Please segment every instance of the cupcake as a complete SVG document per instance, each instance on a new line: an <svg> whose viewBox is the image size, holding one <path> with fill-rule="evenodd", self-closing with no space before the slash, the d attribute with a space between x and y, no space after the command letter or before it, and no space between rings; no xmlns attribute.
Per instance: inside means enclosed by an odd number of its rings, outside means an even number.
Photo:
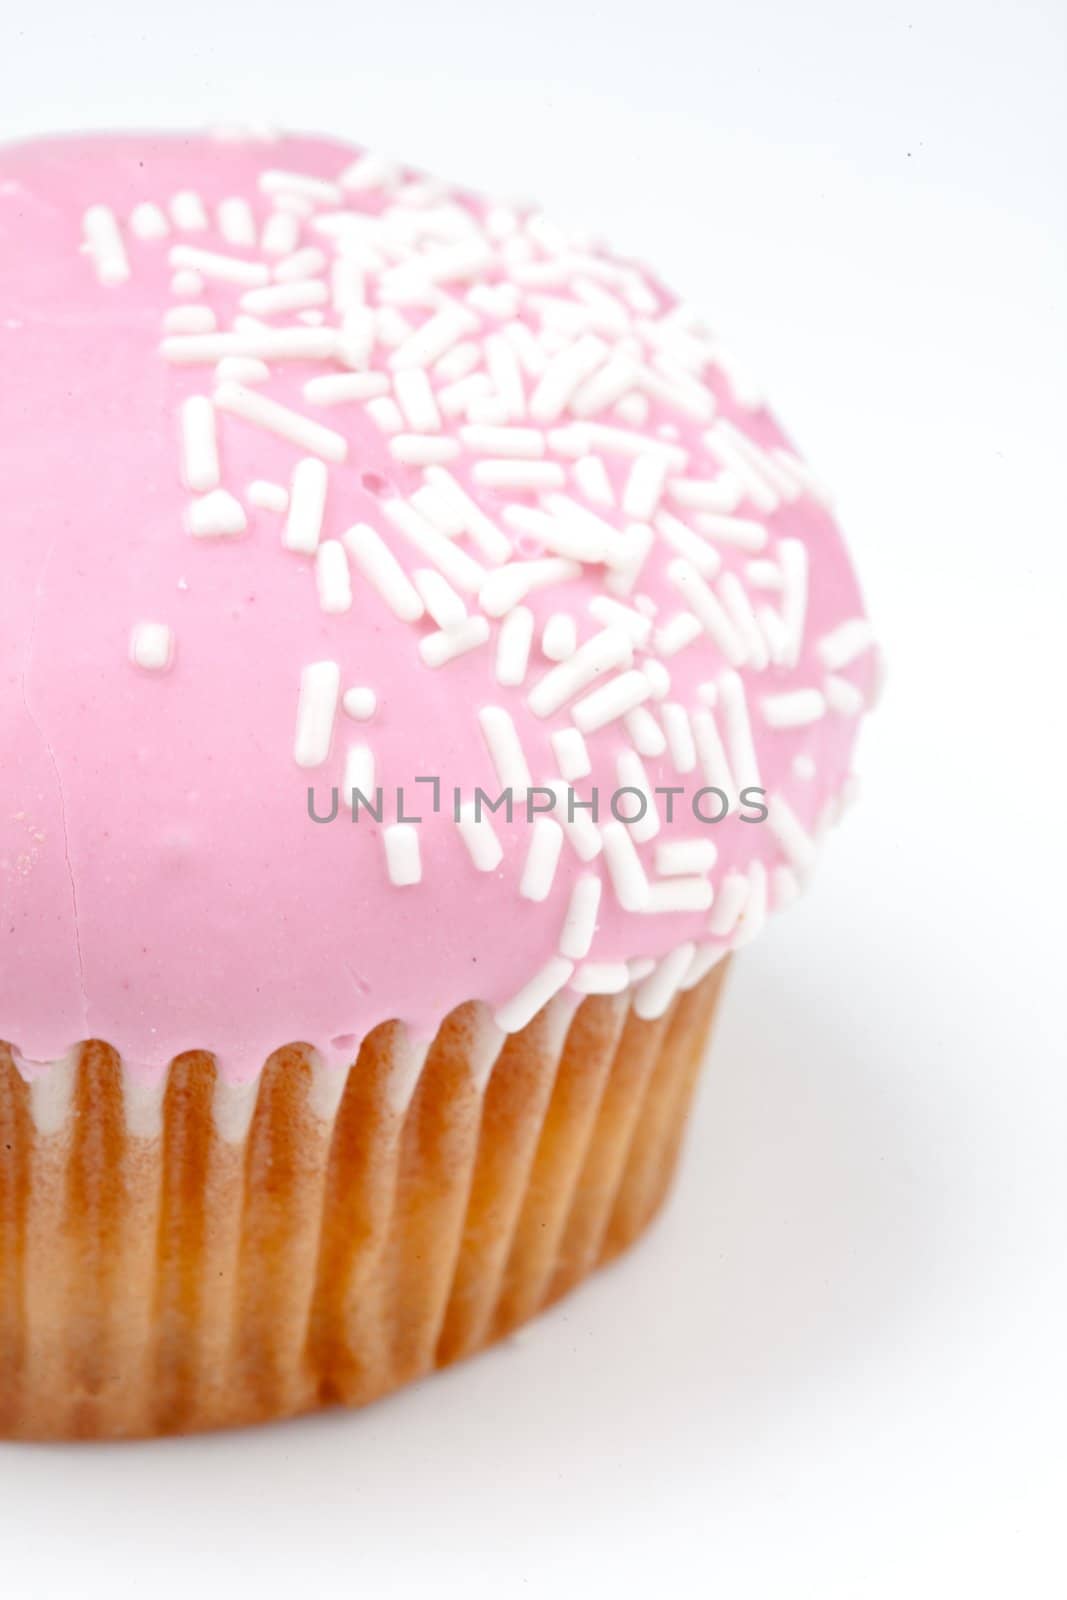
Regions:
<svg viewBox="0 0 1067 1600"><path fill-rule="evenodd" d="M4 488L0 787L0 1432L25 1438L147 1435L246 1423L375 1397L510 1332L629 1244L653 1217L668 1187L730 954L800 891L847 796L855 730L875 691L879 656L825 492L702 319L645 268L529 209L491 202L390 161L317 138L258 140L154 135L34 141L0 153L0 458Z"/></svg>

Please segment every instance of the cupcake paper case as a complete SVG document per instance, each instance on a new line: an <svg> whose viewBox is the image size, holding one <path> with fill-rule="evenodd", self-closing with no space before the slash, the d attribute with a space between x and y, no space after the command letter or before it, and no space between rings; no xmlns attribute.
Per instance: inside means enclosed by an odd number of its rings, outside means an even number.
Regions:
<svg viewBox="0 0 1067 1600"><path fill-rule="evenodd" d="M665 1194L728 955L799 891L847 794L855 729L877 686L879 656L825 493L703 322L642 267L528 209L498 204L332 141L135 137L42 140L0 154L0 459L5 487L0 598L0 1038L0 1428L24 1437L144 1434L237 1423L372 1397L508 1332L633 1239Z"/></svg>

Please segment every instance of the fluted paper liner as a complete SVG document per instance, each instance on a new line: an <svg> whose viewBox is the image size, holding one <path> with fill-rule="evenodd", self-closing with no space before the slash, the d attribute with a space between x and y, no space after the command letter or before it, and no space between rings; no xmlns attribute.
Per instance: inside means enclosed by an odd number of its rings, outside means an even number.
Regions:
<svg viewBox="0 0 1067 1600"><path fill-rule="evenodd" d="M631 996L558 996L521 1031L504 1039L478 1003L465 1004L446 1018L429 1048L415 1046L398 1024L383 1025L366 1037L348 1074L328 1072L299 1044L277 1051L252 1086L224 1084L207 1053L181 1055L155 1086L130 1077L108 1045L93 1041L31 1083L0 1045L0 1434L26 1438L139 1436L245 1424L337 1403L360 1405L509 1333L630 1243L655 1213L669 1185L725 962L650 1022L635 1015Z"/></svg>

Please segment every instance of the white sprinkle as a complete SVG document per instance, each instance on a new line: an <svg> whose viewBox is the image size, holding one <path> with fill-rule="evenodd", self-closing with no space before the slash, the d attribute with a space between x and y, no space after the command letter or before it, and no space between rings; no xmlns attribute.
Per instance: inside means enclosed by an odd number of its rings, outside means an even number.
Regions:
<svg viewBox="0 0 1067 1600"><path fill-rule="evenodd" d="M667 571L668 579L684 598L706 632L712 639L730 664L736 666L743 664L746 658L745 648L722 605L693 565L682 557L670 562Z"/></svg>
<svg viewBox="0 0 1067 1600"><path fill-rule="evenodd" d="M219 231L227 242L240 248L254 248L256 241L255 221L251 207L245 198L229 197L219 202L217 209L217 216Z"/></svg>
<svg viewBox="0 0 1067 1600"><path fill-rule="evenodd" d="M766 651L770 661L777 665L785 665L788 659L790 644L784 624L778 613L768 606L760 606L757 613L757 618L766 646Z"/></svg>
<svg viewBox="0 0 1067 1600"><path fill-rule="evenodd" d="M874 640L873 628L865 618L855 618L842 623L819 639L817 649L821 662L832 672L850 664L873 646Z"/></svg>
<svg viewBox="0 0 1067 1600"><path fill-rule="evenodd" d="M392 189L400 182L401 170L396 162L380 153L365 152L342 172L338 180L342 188L359 193L378 188Z"/></svg>
<svg viewBox="0 0 1067 1600"><path fill-rule="evenodd" d="M351 583L347 557L342 543L335 538L322 542L317 548L315 574L321 610L328 614L341 614L351 609L352 601Z"/></svg>
<svg viewBox="0 0 1067 1600"><path fill-rule="evenodd" d="M538 816L533 825L528 853L520 882L520 896L535 902L545 901L551 890L563 842L563 830L558 822L549 817Z"/></svg>
<svg viewBox="0 0 1067 1600"><path fill-rule="evenodd" d="M655 882L650 887L649 898L644 910L646 914L674 914L706 911L711 907L714 897L712 885L704 876L685 877L680 876L663 882Z"/></svg>
<svg viewBox="0 0 1067 1600"><path fill-rule="evenodd" d="M693 875L701 876L711 871L715 864L718 856L717 848L711 840L702 838L687 840L664 840L655 847L655 866L657 874L662 877L672 877Z"/></svg>
<svg viewBox="0 0 1067 1600"><path fill-rule="evenodd" d="M479 591L479 604L490 617L501 617L535 590L568 582L582 575L579 563L560 558L507 563L489 574Z"/></svg>
<svg viewBox="0 0 1067 1600"><path fill-rule="evenodd" d="M482 872L493 872L503 859L503 853L489 817L482 808L478 808L473 800L461 806L457 825L461 838L466 846L476 869Z"/></svg>
<svg viewBox="0 0 1067 1600"><path fill-rule="evenodd" d="M574 464L572 470L575 481L584 498L594 504L609 507L614 505L615 497L602 457L588 454L579 458Z"/></svg>
<svg viewBox="0 0 1067 1600"><path fill-rule="evenodd" d="M486 643L490 635L490 624L484 616L473 616L454 627L431 634L420 640L418 648L421 659L428 667L437 668L462 655Z"/></svg>
<svg viewBox="0 0 1067 1600"><path fill-rule="evenodd" d="M152 202L141 202L133 208L130 217L130 229L137 238L144 240L157 239L166 236L170 231L167 219L160 207Z"/></svg>
<svg viewBox="0 0 1067 1600"><path fill-rule="evenodd" d="M393 458L407 465L424 466L449 462L460 454L460 446L454 439L424 434L400 434L393 435L389 442L389 450Z"/></svg>
<svg viewBox="0 0 1067 1600"><path fill-rule="evenodd" d="M571 450L578 455L586 454L593 445L605 452L630 457L645 455L651 451L662 451L674 471L683 471L688 459L687 453L680 445L651 438L646 434L603 423L592 422L576 426L572 429L555 431L556 447L567 453ZM564 433L570 438L560 438Z"/></svg>
<svg viewBox="0 0 1067 1600"><path fill-rule="evenodd" d="M750 892L750 881L746 875L738 872L730 872L725 875L715 899L714 908L708 924L708 931L720 938L731 935L743 911Z"/></svg>
<svg viewBox="0 0 1067 1600"><path fill-rule="evenodd" d="M342 703L345 713L356 721L367 721L374 717L377 707L377 696L371 688L364 686L355 686L344 692Z"/></svg>
<svg viewBox="0 0 1067 1600"><path fill-rule="evenodd" d="M719 463L740 485L744 496L759 510L765 513L773 512L780 503L779 496L756 468L750 455L737 447L736 440L723 430L722 424L718 424L703 436L708 449ZM705 509L731 511L733 507L709 507Z"/></svg>
<svg viewBox="0 0 1067 1600"><path fill-rule="evenodd" d="M667 740L653 713L646 706L638 706L624 716L624 723L631 742L639 755L654 759L664 754L667 749ZM648 674L646 666L645 673L647 680Z"/></svg>
<svg viewBox="0 0 1067 1600"><path fill-rule="evenodd" d="M617 356L606 362L596 374L582 383L573 396L570 405L571 414L581 417L591 417L624 398L634 389L639 377L638 364L628 356Z"/></svg>
<svg viewBox="0 0 1067 1600"><path fill-rule="evenodd" d="M697 756L687 709L677 702L665 702L660 709L671 759L676 771L683 775L691 773L697 765Z"/></svg>
<svg viewBox="0 0 1067 1600"><path fill-rule="evenodd" d="M304 397L313 403L326 406L353 401L363 401L379 397L389 392L389 381L385 374L374 372L348 372L327 374L310 379L303 386Z"/></svg>
<svg viewBox="0 0 1067 1600"><path fill-rule="evenodd" d="M582 960L589 952L595 934L602 890L601 880L595 874L582 874L577 879L572 890L559 942L560 954L572 960Z"/></svg>
<svg viewBox="0 0 1067 1600"><path fill-rule="evenodd" d="M453 388L458 387L460 380L465 378L482 364L482 352L480 346L472 341L465 341L455 346L433 364L433 374L440 382ZM480 373L477 384L486 392L491 388L489 377Z"/></svg>
<svg viewBox="0 0 1067 1600"><path fill-rule="evenodd" d="M375 314L371 309L361 304L354 304L344 312L343 329L337 348L337 355L349 368L365 368L369 363L379 332Z"/></svg>
<svg viewBox="0 0 1067 1600"><path fill-rule="evenodd" d="M807 611L808 559L806 547L799 539L783 538L777 548L783 576L782 620L788 641L787 665L796 666L802 648Z"/></svg>
<svg viewBox="0 0 1067 1600"><path fill-rule="evenodd" d="M635 1014L644 1020L654 1020L664 1015L673 1001L692 962L696 948L694 942L686 942L672 951L659 962L652 974L640 984L634 996L633 1007Z"/></svg>
<svg viewBox="0 0 1067 1600"><path fill-rule="evenodd" d="M344 543L360 570L399 619L406 622L417 622L424 614L423 602L398 561L376 531L367 524L360 523L347 530L343 536Z"/></svg>
<svg viewBox="0 0 1067 1600"><path fill-rule="evenodd" d="M182 458L183 480L187 488L199 493L215 488L219 485L220 475L214 408L210 400L203 396L192 396L184 401L181 410Z"/></svg>
<svg viewBox="0 0 1067 1600"><path fill-rule="evenodd" d="M307 245L306 250L294 250L292 255L278 262L272 274L275 283L301 283L304 278L316 278L325 271L328 264L322 250L317 250L314 245Z"/></svg>
<svg viewBox="0 0 1067 1600"><path fill-rule="evenodd" d="M602 852L603 844L599 828L593 819L591 810L574 795L567 784L556 779L545 785L554 795L556 812L572 847L583 862L592 861Z"/></svg>
<svg viewBox="0 0 1067 1600"><path fill-rule="evenodd" d="M515 1033L524 1028L543 1007L561 990L571 977L574 970L574 963L564 957L553 957L520 992L495 1012L494 1021L506 1033Z"/></svg>
<svg viewBox="0 0 1067 1600"><path fill-rule="evenodd" d="M682 369L671 367L667 361L656 357L656 368L641 366L639 375L641 386L649 396L697 421L708 421L714 413L715 405L713 394L701 384L692 380Z"/></svg>
<svg viewBox="0 0 1067 1600"><path fill-rule="evenodd" d="M396 348L390 358L390 366L396 371L406 368L423 368L431 366L457 345L467 333L477 327L477 319L464 312L458 306L447 306L436 312Z"/></svg>
<svg viewBox="0 0 1067 1600"><path fill-rule="evenodd" d="M576 389L597 368L602 365L608 353L608 346L596 336L590 334L583 336L551 360L533 393L530 402L530 414L538 422L549 423L560 417L566 409Z"/></svg>
<svg viewBox="0 0 1067 1600"><path fill-rule="evenodd" d="M214 313L208 306L187 304L169 308L163 316L163 331L168 334L213 332L218 324Z"/></svg>
<svg viewBox="0 0 1067 1600"><path fill-rule="evenodd" d="M616 771L620 790L624 788L635 789L644 802L642 814L626 821L633 839L640 844L659 834L661 823L653 792L641 757L634 750L621 750L616 757Z"/></svg>
<svg viewBox="0 0 1067 1600"><path fill-rule="evenodd" d="M348 257L341 256L334 259L330 267L331 298L333 309L342 316L353 308L363 304L365 291L364 276L360 263Z"/></svg>
<svg viewBox="0 0 1067 1600"><path fill-rule="evenodd" d="M571 986L576 992L584 994L609 994L622 993L630 986L630 973L626 962L584 962L576 971L571 981Z"/></svg>
<svg viewBox="0 0 1067 1600"><path fill-rule="evenodd" d="M275 169L269 169L260 173L258 182L261 191L269 197L286 192L304 196L317 203L336 206L343 202L342 191L335 183L308 175Z"/></svg>
<svg viewBox="0 0 1067 1600"><path fill-rule="evenodd" d="M357 795L368 805L376 808L375 758L372 749L366 744L350 745L346 753L342 785L342 795L346 806L351 810Z"/></svg>
<svg viewBox="0 0 1067 1600"><path fill-rule="evenodd" d="M412 824L398 823L384 828L383 836L388 874L392 884L399 887L417 885L421 880L421 860L417 828Z"/></svg>
<svg viewBox="0 0 1067 1600"><path fill-rule="evenodd" d="M530 694L528 704L536 716L543 718L553 714L600 677L618 668L630 668L633 660L633 646L627 633L619 627L608 626L581 645L569 659L552 669L541 678Z"/></svg>
<svg viewBox="0 0 1067 1600"><path fill-rule="evenodd" d="M848 717L857 717L864 708L864 697L859 688L846 678L835 674L829 674L826 678L824 684L826 703L837 715Z"/></svg>
<svg viewBox="0 0 1067 1600"><path fill-rule="evenodd" d="M461 597L435 569L418 569L413 574L413 580L427 611L441 629L455 628L467 620L467 609Z"/></svg>
<svg viewBox="0 0 1067 1600"><path fill-rule="evenodd" d="M495 667L496 681L505 686L519 686L524 682L534 630L534 617L532 611L524 606L516 606L504 617L498 634Z"/></svg>
<svg viewBox="0 0 1067 1600"><path fill-rule="evenodd" d="M327 469L323 461L308 456L297 463L292 475L288 516L282 541L285 548L298 553L313 554L318 547L324 514L328 477Z"/></svg>
<svg viewBox="0 0 1067 1600"><path fill-rule="evenodd" d="M251 505L262 509L283 513L287 510L289 503L289 492L285 487L266 480L257 479L250 483L246 491L246 498Z"/></svg>
<svg viewBox="0 0 1067 1600"><path fill-rule="evenodd" d="M691 612L684 612L676 615L656 631L655 644L659 655L671 657L703 635L703 630L699 621Z"/></svg>
<svg viewBox="0 0 1067 1600"><path fill-rule="evenodd" d="M791 691L763 697L760 703L763 717L768 726L778 729L808 725L821 719L826 713L826 700L818 690L813 688L802 688Z"/></svg>
<svg viewBox="0 0 1067 1600"><path fill-rule="evenodd" d="M203 293L205 286L204 280L200 273L188 268L183 268L173 274L170 281L170 290L176 297L188 299L195 298Z"/></svg>
<svg viewBox="0 0 1067 1600"><path fill-rule="evenodd" d="M532 378L540 378L544 372L547 365L547 356L539 341L527 324L520 321L511 321L501 331L512 346L525 373Z"/></svg>
<svg viewBox="0 0 1067 1600"><path fill-rule="evenodd" d="M643 664L643 669L652 689L653 697L659 700L665 699L670 692L671 686L671 679L670 674L662 662L653 657L648 657Z"/></svg>
<svg viewBox="0 0 1067 1600"><path fill-rule="evenodd" d="M737 787L727 761L726 754L713 713L710 709L702 708L691 712L690 721L699 764L707 784L722 791L730 800L737 794Z"/></svg>
<svg viewBox="0 0 1067 1600"><path fill-rule="evenodd" d="M770 590L781 590L783 582L782 570L774 561L766 559L755 559L746 563L745 572L751 587Z"/></svg>
<svg viewBox="0 0 1067 1600"><path fill-rule="evenodd" d="M443 535L407 501L396 497L382 503L382 510L388 519L431 564L438 568L453 585L466 592L479 593L486 580L486 571L481 565Z"/></svg>
<svg viewBox="0 0 1067 1600"><path fill-rule="evenodd" d="M798 898L801 892L801 884L792 869L784 865L779 865L772 870L771 877L772 905L776 912L784 909Z"/></svg>
<svg viewBox="0 0 1067 1600"><path fill-rule="evenodd" d="M242 294L240 302L243 309L257 316L271 316L324 305L328 302L329 294L326 284L319 279L306 279L293 282L283 282L248 290Z"/></svg>
<svg viewBox="0 0 1067 1600"><path fill-rule="evenodd" d="M417 432L438 432L441 427L441 419L427 374L422 368L412 367L396 371L393 382L396 398L410 428Z"/></svg>
<svg viewBox="0 0 1067 1600"><path fill-rule="evenodd" d="M600 831L605 858L617 901L622 909L629 911L643 911L649 897L649 884L637 852L630 829L625 824L613 819L603 824Z"/></svg>
<svg viewBox="0 0 1067 1600"><path fill-rule="evenodd" d="M466 532L479 547L488 560L494 564L506 561L511 553L510 542L459 484L452 474L442 467L434 466L425 471L426 482L444 496L454 508L457 532Z"/></svg>
<svg viewBox="0 0 1067 1600"><path fill-rule="evenodd" d="M749 892L732 942L736 948L752 941L763 928L767 916L768 885L766 868L760 860L751 862L749 869Z"/></svg>
<svg viewBox="0 0 1067 1600"><path fill-rule="evenodd" d="M224 537L240 535L247 529L247 518L244 510L237 499L227 491L219 488L192 502L186 510L185 523L188 532L195 537Z"/></svg>
<svg viewBox="0 0 1067 1600"><path fill-rule="evenodd" d="M761 782L748 713L747 698L742 680L736 672L728 671L721 674L718 683L725 723L726 737L730 765L740 791L748 787L759 787Z"/></svg>
<svg viewBox="0 0 1067 1600"><path fill-rule="evenodd" d="M616 550L608 553L608 562L614 569L606 578L606 587L616 594L624 596L629 595L639 579L645 562L655 544L655 535L650 525L633 523L627 526Z"/></svg>
<svg viewBox="0 0 1067 1600"><path fill-rule="evenodd" d="M562 778L572 783L589 775L592 769L587 747L583 736L577 728L570 727L554 731L550 737L558 768Z"/></svg>
<svg viewBox="0 0 1067 1600"><path fill-rule="evenodd" d="M803 781L809 781L814 778L817 769L814 759L807 752L801 752L794 759L792 766L794 774Z"/></svg>
<svg viewBox="0 0 1067 1600"><path fill-rule="evenodd" d="M698 946L681 985L682 990L692 989L719 963L726 952L726 947L719 942L710 942Z"/></svg>
<svg viewBox="0 0 1067 1600"><path fill-rule="evenodd" d="M99 204L88 207L83 216L83 231L87 249L92 257L98 279L102 284L112 285L127 281L130 276L129 262L117 220L111 208Z"/></svg>
<svg viewBox="0 0 1067 1600"><path fill-rule="evenodd" d="M488 751L501 787L512 790L514 799L521 799L532 785L531 774L512 717L503 707L485 706L479 712L479 721Z"/></svg>
<svg viewBox="0 0 1067 1600"><path fill-rule="evenodd" d="M340 668L335 661L321 661L306 666L301 674L294 756L297 765L304 769L323 765L329 756L340 686Z"/></svg>
<svg viewBox="0 0 1067 1600"><path fill-rule="evenodd" d="M717 550L708 545L681 520L668 512L660 512L655 518L655 528L659 535L681 557L691 563L695 570L705 578L715 578L721 567L721 558Z"/></svg>
<svg viewBox="0 0 1067 1600"><path fill-rule="evenodd" d="M571 614L564 612L555 612L550 615L543 628L541 642L542 652L547 659L558 662L570 658L574 653L577 646L577 633L575 619Z"/></svg>
<svg viewBox="0 0 1067 1600"><path fill-rule="evenodd" d="M626 671L575 703L572 709L572 716L576 726L587 735L623 716L646 699L651 692L647 680L639 670Z"/></svg>
<svg viewBox="0 0 1067 1600"><path fill-rule="evenodd" d="M475 481L488 487L524 490L543 490L562 487L566 480L565 470L558 463L521 459L488 458L476 460L471 472Z"/></svg>
<svg viewBox="0 0 1067 1600"><path fill-rule="evenodd" d="M716 479L699 479L675 477L668 482L667 495L680 506L701 511L728 513L735 509L740 500L740 486L736 478L725 472Z"/></svg>
<svg viewBox="0 0 1067 1600"><path fill-rule="evenodd" d="M365 411L383 433L395 435L402 431L404 424L402 413L393 398L387 394L368 401Z"/></svg>
<svg viewBox="0 0 1067 1600"><path fill-rule="evenodd" d="M288 256L297 248L300 232L300 218L290 211L278 208L272 211L263 227L260 246L265 254L276 257Z"/></svg>
<svg viewBox="0 0 1067 1600"><path fill-rule="evenodd" d="M727 544L748 551L758 551L764 548L768 539L767 529L759 522L748 519L699 512L696 517L696 525L703 534Z"/></svg>
<svg viewBox="0 0 1067 1600"><path fill-rule="evenodd" d="M613 409L613 414L621 420L634 427L644 427L647 423L650 409L647 397L638 391L634 391L622 398Z"/></svg>
<svg viewBox="0 0 1067 1600"><path fill-rule="evenodd" d="M176 244L169 251L169 261L175 268L189 268L195 270L207 278L243 286L252 290L269 282L269 269L261 263L249 261L185 244Z"/></svg>
<svg viewBox="0 0 1067 1600"><path fill-rule="evenodd" d="M460 436L467 448L477 454L509 458L513 460L538 458L545 454L545 435L537 429L506 426L468 425L460 428Z"/></svg>
<svg viewBox="0 0 1067 1600"><path fill-rule="evenodd" d="M132 663L147 671L165 671L172 664L174 649L174 640L172 631L168 625L159 622L143 621L136 624L130 633L129 656Z"/></svg>
<svg viewBox="0 0 1067 1600"><path fill-rule="evenodd" d="M641 522L648 522L657 510L666 480L667 462L662 453L653 453L635 458L623 492L622 509L625 515Z"/></svg>
<svg viewBox="0 0 1067 1600"><path fill-rule="evenodd" d="M756 444L751 438L727 419L721 419L715 426L720 439L732 446L739 458L749 464L752 470L756 474L785 501L792 502L799 498L804 488L804 477Z"/></svg>
<svg viewBox="0 0 1067 1600"><path fill-rule="evenodd" d="M731 571L723 574L718 583L718 592L729 618L735 629L744 650L747 664L755 671L765 671L770 659L766 640L757 620L749 598L736 573Z"/></svg>
<svg viewBox="0 0 1067 1600"><path fill-rule="evenodd" d="M185 190L175 194L169 204L171 218L177 228L187 231L202 231L208 228L208 218L201 197L194 191Z"/></svg>
<svg viewBox="0 0 1067 1600"><path fill-rule="evenodd" d="M209 334L166 337L159 348L165 360L181 365L217 362L228 356L251 357L268 361L329 359L338 354L338 335L336 329L294 327L272 328L264 324L249 325L253 319L248 319L239 331Z"/></svg>
<svg viewBox="0 0 1067 1600"><path fill-rule="evenodd" d="M817 853L815 843L787 801L780 795L773 795L769 801L767 823L792 866L802 880L815 863Z"/></svg>
<svg viewBox="0 0 1067 1600"><path fill-rule="evenodd" d="M636 647L643 647L647 644L652 626L651 620L633 608L605 595L596 595L590 600L587 608L590 614L604 626L612 626L623 629L629 636Z"/></svg>
<svg viewBox="0 0 1067 1600"><path fill-rule="evenodd" d="M222 409L270 432L301 448L309 450L329 461L342 462L347 454L347 442L343 436L266 397L237 384L225 382L215 392L215 404Z"/></svg>

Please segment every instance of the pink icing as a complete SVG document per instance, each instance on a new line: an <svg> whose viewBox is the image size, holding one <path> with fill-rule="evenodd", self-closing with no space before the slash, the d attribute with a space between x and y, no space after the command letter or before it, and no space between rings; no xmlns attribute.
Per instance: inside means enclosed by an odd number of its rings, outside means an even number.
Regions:
<svg viewBox="0 0 1067 1600"><path fill-rule="evenodd" d="M401 622L353 566L351 610L328 615L319 606L313 558L282 547L283 515L248 504L246 486L259 478L287 485L303 450L230 414L218 418L222 484L247 507L248 532L236 538L192 538L182 521L192 497L180 478L179 410L187 396L214 392L213 366L171 364L159 354L163 314L176 303L207 305L231 328L242 288L210 279L193 302L174 299L169 250L183 242L257 262L269 258L221 239L214 209L228 195L248 198L260 226L272 212L258 179L269 168L336 180L357 154L332 142L298 137L270 143L133 136L52 140L5 149L0 156L0 469L3 491L0 675L0 1032L28 1063L54 1060L83 1038L106 1038L135 1066L156 1070L185 1048L211 1048L230 1077L247 1078L280 1043L303 1039L339 1060L374 1023L397 1016L423 1034L465 998L504 1004L554 957L574 882L588 872L605 879L591 962L618 963L709 942L707 910L652 915L620 909L601 857L583 864L565 842L550 893L538 903L518 893L530 826L493 819L505 856L495 872L477 871L450 815L450 789L499 789L476 713L487 704L510 711L536 784L559 777L549 733L570 724L567 709L541 720L525 704L530 687L553 665L540 654L540 627L554 611L573 612L583 641L600 629L585 607L605 586L602 566L528 598L538 623L525 685L503 688L494 677L496 638L432 670L416 649L435 624ZM760 712L763 697L826 684L821 640L862 611L857 584L833 520L793 457L777 457L795 489L770 511L744 500L735 514L762 522L769 540L756 559L774 562L784 538L806 546L812 576L796 665L740 666L763 785L815 833L846 782L857 718L836 709L800 727L771 727ZM417 490L423 469L399 463L362 403L315 408L301 394L308 378L345 367L322 360L279 363L258 390L345 435L347 460L330 466L323 539L364 521L378 530L408 572L429 566L382 514L383 497ZM309 783L326 810L350 743L372 746L380 783L405 785L414 810L417 774L441 776L446 809L418 827L422 880L402 888L389 880L380 828L368 820L313 826L305 808ZM378 708L365 724L338 712L328 762L303 771L293 758L300 673L323 659L339 663L341 687L370 686ZM662 841L711 836L719 850L712 885L760 861L772 874L791 857L769 824L700 826L680 801L681 816L638 850L649 876ZM192 190L204 200L210 229L139 239L126 226L134 206ZM737 396L715 358L701 373L723 417L767 452L790 447L769 413ZM725 663L706 634L667 660L671 701L694 709ZM83 242L83 213L107 205L121 226L129 280L102 284ZM708 425L655 398L639 432L673 427L693 478L719 472L701 439ZM658 625L686 607L667 572L677 553L657 539L634 588ZM170 626L176 651L169 671L142 670L129 657L130 630L146 619ZM618 786L614 760L631 743L617 720L587 740L602 796ZM449 466L499 527L505 503L537 505L537 494L478 487L466 452ZM346 191L343 207L372 214L425 199L393 188ZM723 573L736 572L757 606L781 600L750 585L751 552L719 542ZM838 672L870 700L877 657L864 649ZM703 783L680 778L668 753L644 761L651 784ZM676 303L642 270L656 307L631 313L655 321ZM448 200L482 223L486 204L451 191ZM632 463L605 455L617 498ZM497 254L477 278L506 282L510 265ZM332 246L301 217L299 246ZM463 305L474 278L439 288ZM370 365L388 373L391 349L377 345ZM534 228L533 259L547 258L546 235ZM570 281L528 293L572 297ZM480 340L501 319L479 310ZM400 306L414 327L432 308ZM790 880L772 875L772 907ZM444 433L457 438L462 416L445 419ZM617 528L633 519L596 507Z"/></svg>

